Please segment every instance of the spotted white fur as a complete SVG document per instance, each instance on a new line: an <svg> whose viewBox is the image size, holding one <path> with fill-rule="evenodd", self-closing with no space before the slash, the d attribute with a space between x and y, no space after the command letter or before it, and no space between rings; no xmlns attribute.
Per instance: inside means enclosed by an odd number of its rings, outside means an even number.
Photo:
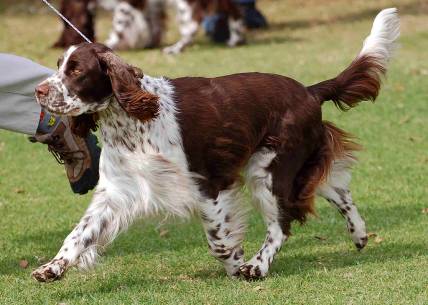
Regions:
<svg viewBox="0 0 428 305"><path fill-rule="evenodd" d="M105 44L112 49L117 50L131 49L148 47L151 42L151 31L148 23L146 17L141 10L135 8L127 2L119 2L114 9L113 18L113 28Z"/></svg>
<svg viewBox="0 0 428 305"><path fill-rule="evenodd" d="M347 228L355 245L360 249L366 245L367 241L367 237L365 223L358 211L352 200L351 194L349 190L349 185L351 178L350 168L355 161L350 155L350 157L339 160L335 160L325 183L320 186L317 190L317 194L330 202L333 206L337 208L347 221Z"/></svg>
<svg viewBox="0 0 428 305"><path fill-rule="evenodd" d="M283 243L287 238L280 227L279 218L279 209L277 199L272 192L272 175L267 169L270 165L276 156L276 153L267 149L264 149L259 152L254 154L249 161L245 173L245 178L247 186L252 194L253 202L258 208L262 215L267 228L267 232L265 240L259 251L247 262L240 267L240 272L248 278L256 278L265 277L273 260L275 255L280 249Z"/></svg>
<svg viewBox="0 0 428 305"><path fill-rule="evenodd" d="M193 39L197 32L199 27L198 23L194 20L193 15L193 10L190 4L185 0L177 0L173 1L174 6L175 5L177 13L176 17L179 25L179 29L181 36L180 40L174 44L168 47L164 48L164 53L169 54L177 54L184 50L186 47L192 43Z"/></svg>
<svg viewBox="0 0 428 305"><path fill-rule="evenodd" d="M101 135L103 146L100 162L100 178L90 205L80 222L65 240L59 252L52 261L36 270L34 275L43 277L48 269L52 272L59 269L62 273L66 268L58 268L58 265L75 266L90 268L95 262L99 248L109 243L120 232L126 229L133 219L162 212L188 218L198 203L206 200L200 194L194 179L195 175L189 172L186 157L183 150L179 128L175 114L176 112L172 88L167 79L145 76L141 81L142 88L158 96L160 106L158 119L144 123L128 116L114 99L104 111L99 112Z"/></svg>
<svg viewBox="0 0 428 305"><path fill-rule="evenodd" d="M239 267L243 264L243 254L242 243L246 226L245 218L246 210L243 204L243 194L241 191L242 186L238 183L236 183L228 189L219 192L218 197L214 200L209 199L205 200L201 203L199 208L204 228L208 241L211 254L222 262L229 276L238 276Z"/></svg>

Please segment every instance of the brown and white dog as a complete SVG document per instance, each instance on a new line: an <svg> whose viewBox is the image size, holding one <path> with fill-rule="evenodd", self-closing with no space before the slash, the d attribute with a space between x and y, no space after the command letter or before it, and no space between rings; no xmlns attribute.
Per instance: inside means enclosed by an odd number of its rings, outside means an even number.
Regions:
<svg viewBox="0 0 428 305"><path fill-rule="evenodd" d="M113 17L113 27L108 39L105 44L110 48L114 50L123 50L156 47L160 45L165 25L165 0L124 0L117 3L114 8Z"/></svg>
<svg viewBox="0 0 428 305"><path fill-rule="evenodd" d="M180 53L186 47L191 44L197 32L204 17L208 15L216 13L224 15L227 18L230 31L230 36L226 44L232 47L241 44L245 41L244 32L244 25L240 11L232 0L125 0L119 2L115 8L113 16L113 28L106 43L107 46L114 50L119 50L150 47L158 47L165 30L165 7L168 2L176 8L177 16L181 38L177 43L164 49L164 53L173 54Z"/></svg>
<svg viewBox="0 0 428 305"><path fill-rule="evenodd" d="M100 163L100 179L91 203L84 216L66 239L55 258L32 273L39 282L59 279L70 266L88 267L94 264L99 249L108 244L136 218L162 212L187 218L194 210L200 214L212 254L223 263L228 275L251 279L265 277L276 254L290 235L290 225L293 220L304 222L308 213L312 212L315 194L325 198L345 216L352 240L359 250L367 244L365 224L352 201L349 184L351 178L350 169L355 160L354 152L358 147L348 134L322 119L321 104L331 99L339 109L345 110L355 106L362 100L375 100L380 89L381 76L385 73L395 41L399 34L399 22L396 9L386 9L379 13L360 53L352 63L335 78L307 87L290 78L278 75L258 73L245 73L214 78L188 77L173 79L149 77L123 61L108 48L100 44L82 44L71 47L59 61L58 72L39 85L36 90L38 102L50 111L57 114L76 116L75 131L83 135L98 122L103 146ZM258 252L248 262L244 261L242 244L245 228L245 211L241 189L245 184L251 190L254 203L259 207L267 227L266 239Z"/></svg>

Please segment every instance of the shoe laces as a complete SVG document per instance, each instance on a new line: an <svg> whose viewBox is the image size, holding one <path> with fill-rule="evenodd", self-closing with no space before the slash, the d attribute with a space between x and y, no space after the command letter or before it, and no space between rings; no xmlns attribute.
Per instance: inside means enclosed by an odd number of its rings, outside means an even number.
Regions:
<svg viewBox="0 0 428 305"><path fill-rule="evenodd" d="M69 164L71 163L75 160L84 160L84 151L80 150L77 150L71 151L64 148L64 144L58 141L59 140L59 136L54 136L52 140L48 145L48 150L54 157L59 164L65 164L65 163Z"/></svg>

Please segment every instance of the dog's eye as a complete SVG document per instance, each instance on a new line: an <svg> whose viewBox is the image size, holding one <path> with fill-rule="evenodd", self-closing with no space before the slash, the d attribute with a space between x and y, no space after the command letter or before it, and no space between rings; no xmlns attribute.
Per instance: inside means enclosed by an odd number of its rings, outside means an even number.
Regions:
<svg viewBox="0 0 428 305"><path fill-rule="evenodd" d="M77 76L81 74L82 71L78 69L74 69L70 72L71 74L72 75Z"/></svg>

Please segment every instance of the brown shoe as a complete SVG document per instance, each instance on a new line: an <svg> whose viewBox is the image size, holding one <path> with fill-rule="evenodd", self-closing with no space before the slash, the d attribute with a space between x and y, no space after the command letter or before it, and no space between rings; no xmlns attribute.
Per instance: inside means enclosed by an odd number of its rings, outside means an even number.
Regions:
<svg viewBox="0 0 428 305"><path fill-rule="evenodd" d="M91 133L86 139L73 134L70 127L71 121L68 117L62 116L59 123L49 132L44 134L38 131L34 137L30 137L30 141L43 143L48 145L48 149L54 156L58 163L64 164L71 187L74 193L84 194L95 187L99 178L98 168L99 164L100 149L97 145L97 138Z"/></svg>

